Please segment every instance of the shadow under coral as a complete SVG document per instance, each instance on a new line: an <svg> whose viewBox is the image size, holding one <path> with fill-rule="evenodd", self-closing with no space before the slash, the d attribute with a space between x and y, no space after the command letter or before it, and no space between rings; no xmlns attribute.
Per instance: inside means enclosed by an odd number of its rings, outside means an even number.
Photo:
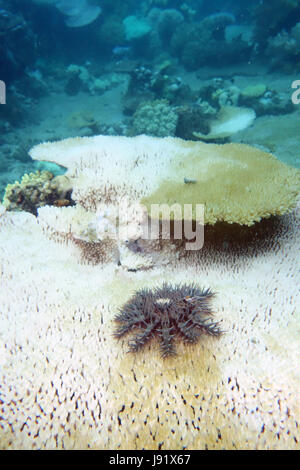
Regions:
<svg viewBox="0 0 300 470"><path fill-rule="evenodd" d="M261 254L280 250L286 241L286 237L288 233L293 237L293 232L292 228L296 223L296 210L288 214L281 216L272 216L250 226L235 224L229 224L225 222L218 222L214 225L206 225L204 228L204 237L202 249L192 250L185 249L186 244L196 242L196 239L186 240L187 239L176 240L172 238L175 231L175 225L182 224L181 230L184 230L183 226L185 222L177 222L171 226L171 238L172 242L181 253L184 253L184 257L189 258L202 257L206 253L215 254L223 259L225 255L250 258L255 257ZM196 221L192 226L193 232L196 233Z"/></svg>

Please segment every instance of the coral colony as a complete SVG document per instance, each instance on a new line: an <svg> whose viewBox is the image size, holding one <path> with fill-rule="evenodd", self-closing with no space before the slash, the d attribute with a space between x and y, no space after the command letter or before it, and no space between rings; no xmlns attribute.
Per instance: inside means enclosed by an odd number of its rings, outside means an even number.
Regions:
<svg viewBox="0 0 300 470"><path fill-rule="evenodd" d="M137 334L129 342L129 351L137 352L154 337L158 338L160 346L159 347L162 357L166 357L176 354L174 342L176 337L181 338L187 343L197 343L203 334L218 336L222 333L217 323L211 320L212 315L210 303L214 295L210 289L203 290L193 285L174 286L164 283L161 288L157 287L152 290L147 288L138 291L121 309L121 310L114 320L120 325L113 335L117 338L121 338L135 328L142 332Z"/></svg>
<svg viewBox="0 0 300 470"><path fill-rule="evenodd" d="M223 449L300 450L300 406L296 391L300 389L299 358L299 238L300 162L299 158L300 94L300 0L209 0L0 0L0 445L0 450L59 449L98 449L119 451L115 463L131 463L119 454L122 450L219 450Z"/></svg>

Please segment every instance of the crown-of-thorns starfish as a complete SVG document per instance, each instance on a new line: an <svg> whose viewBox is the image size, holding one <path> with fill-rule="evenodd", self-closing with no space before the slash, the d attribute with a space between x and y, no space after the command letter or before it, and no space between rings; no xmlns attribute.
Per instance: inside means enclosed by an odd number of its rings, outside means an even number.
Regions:
<svg viewBox="0 0 300 470"><path fill-rule="evenodd" d="M164 357L176 354L174 342L175 337L181 337L185 343L196 343L202 334L218 336L222 333L217 322L211 321L212 313L209 305L215 294L209 289L204 290L197 287L193 284L186 284L173 286L165 282L161 287L157 287L153 289L145 288L138 291L121 309L115 320L119 325L114 334L115 338L120 338L135 329L141 330L129 342L129 351L134 352L140 350L154 335L159 338L161 355Z"/></svg>

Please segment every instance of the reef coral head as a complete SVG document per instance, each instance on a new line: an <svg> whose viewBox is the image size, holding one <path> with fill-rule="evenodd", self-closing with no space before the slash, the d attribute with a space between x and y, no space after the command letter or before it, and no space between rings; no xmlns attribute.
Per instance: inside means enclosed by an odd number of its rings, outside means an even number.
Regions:
<svg viewBox="0 0 300 470"><path fill-rule="evenodd" d="M181 337L185 343L196 343L202 334L206 334L217 336L221 334L218 323L211 320L212 313L209 304L214 295L210 289L203 290L193 285L179 285L173 286L165 282L161 287L154 288L153 290L146 288L138 291L120 310L120 314L115 317L115 321L120 324L114 334L115 338L121 338L133 329L137 328L141 330L129 343L129 351L136 352L142 348L152 337L157 336L160 342L160 350L162 357L170 356L175 354L174 337Z"/></svg>
<svg viewBox="0 0 300 470"><path fill-rule="evenodd" d="M219 222L251 226L265 218L280 216L293 210L296 206L299 195L300 181L300 171L281 162L273 155L256 148L243 144L232 143L222 145L184 140L172 137L165 138L142 135L135 137L103 136L98 136L66 139L58 142L45 142L30 149L30 156L35 160L53 162L68 169L65 175L71 180L73 190L72 199L87 210L94 212L100 204L111 204L117 207L125 197L132 203L140 203L145 206L151 219L157 218L152 213L152 207L177 204L184 215L184 204L190 204L192 208L192 220L197 220L196 208L198 203L205 206L204 225L213 225ZM188 179L196 180L196 184L185 184Z"/></svg>

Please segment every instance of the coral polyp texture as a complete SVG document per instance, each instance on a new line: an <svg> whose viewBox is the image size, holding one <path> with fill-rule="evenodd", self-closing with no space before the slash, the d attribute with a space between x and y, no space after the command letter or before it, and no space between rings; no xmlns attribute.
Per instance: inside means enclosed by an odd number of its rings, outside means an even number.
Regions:
<svg viewBox="0 0 300 470"><path fill-rule="evenodd" d="M129 343L129 347L130 351L136 352L142 348L152 337L157 336L160 343L160 350L162 357L170 356L176 354L174 343L175 337L179 337L183 338L184 342L192 343L196 343L202 334L208 334L213 336L217 336L221 334L218 323L211 321L212 313L210 307L210 301L214 295L209 289L202 290L193 285L174 286L164 283L161 287L154 288L153 290L146 288L139 291L122 307L120 314L115 317L115 321L120 324L115 333L115 337L120 338L135 329L142 330Z"/></svg>
<svg viewBox="0 0 300 470"><path fill-rule="evenodd" d="M46 223L47 207L42 208L44 223L30 213L5 211L0 205L0 309L0 449L101 449L114 450L153 449L169 450L230 449L300 449L300 411L297 391L300 386L299 365L300 359L299 312L299 211L283 216L280 232L258 244L241 257L227 250L208 250L205 244L200 253L194 252L190 258L175 258L162 268L156 263L151 271L128 272L110 261L102 265L79 264L76 259L76 247L71 243L62 245L46 235L51 228ZM158 286L162 279L175 286L183 283L210 286L218 293L213 299L214 321L220 321L225 333L217 337L204 334L196 344L176 343L177 355L164 359L152 342L137 353L128 353L127 339L118 341L112 336L116 312L141 288ZM49 208L67 214L73 207Z"/></svg>
<svg viewBox="0 0 300 470"><path fill-rule="evenodd" d="M70 193L72 189L67 179L62 175L54 177L52 173L48 171L37 171L34 173L26 174L22 177L21 182L16 181L14 184L9 184L7 185L3 201L5 207L9 210L22 210L37 215L37 208L48 205L52 205L60 207L71 205Z"/></svg>
<svg viewBox="0 0 300 470"><path fill-rule="evenodd" d="M39 208L36 215L23 211L9 211L0 205L0 449L170 449L300 449L300 411L297 391L300 387L299 284L299 208L293 211L299 190L299 171L282 164L273 156L244 145L218 145L141 136L136 138L115 138L98 136L43 144L30 151L35 159L55 161L68 169L66 175L73 189L72 198L77 204L71 207L44 206ZM127 229L131 251L114 237L116 209L126 195L130 204L147 197L161 199L160 188L183 204L185 198L205 196L209 223L214 224L214 218L244 224L243 231L253 230L245 225L272 214L278 215L276 229L250 246L243 237L243 251L222 242L213 247L205 241L203 248L186 254L178 243L169 248L156 239L148 259L147 240L139 239L139 224L143 219L136 206L123 221L119 219L117 230ZM222 320L222 335L201 334L198 341L190 344L180 332L192 333L192 340L198 340L195 319L178 330L178 323L170 322L175 334L160 350L155 344L163 344L158 330L138 353L128 353L127 336L118 340L113 337L115 315L146 286L152 292L157 305L166 309L174 297L165 293L156 298L154 294L165 280L181 295L179 286L210 286L219 294L199 302L203 309L213 307L214 316L202 313L201 317L215 334ZM177 304L196 311L195 292L186 288ZM171 345L176 347L177 356L160 357ZM85 251L86 263L79 263L80 251ZM132 329L133 334L145 334L146 326L142 330ZM202 183L207 192L201 193ZM136 338L131 342L139 346Z"/></svg>
<svg viewBox="0 0 300 470"><path fill-rule="evenodd" d="M99 136L67 139L57 142L43 143L31 149L30 154L33 159L54 162L69 169L65 175L71 179L73 188L72 199L89 210L95 210L100 202L105 203L118 204L126 196L131 203L142 202L150 213L152 204L179 204L183 211L185 203L193 206L192 218L198 220L195 211L196 204L203 204L205 208L204 220L206 224L213 225L218 222L235 223L241 225L251 225L273 215L282 215L292 210L296 205L300 189L300 171L283 163L271 154L243 144L227 144L221 145L182 140L178 138L156 138L143 135L135 137ZM196 184L185 184L185 180L191 179L196 180Z"/></svg>

